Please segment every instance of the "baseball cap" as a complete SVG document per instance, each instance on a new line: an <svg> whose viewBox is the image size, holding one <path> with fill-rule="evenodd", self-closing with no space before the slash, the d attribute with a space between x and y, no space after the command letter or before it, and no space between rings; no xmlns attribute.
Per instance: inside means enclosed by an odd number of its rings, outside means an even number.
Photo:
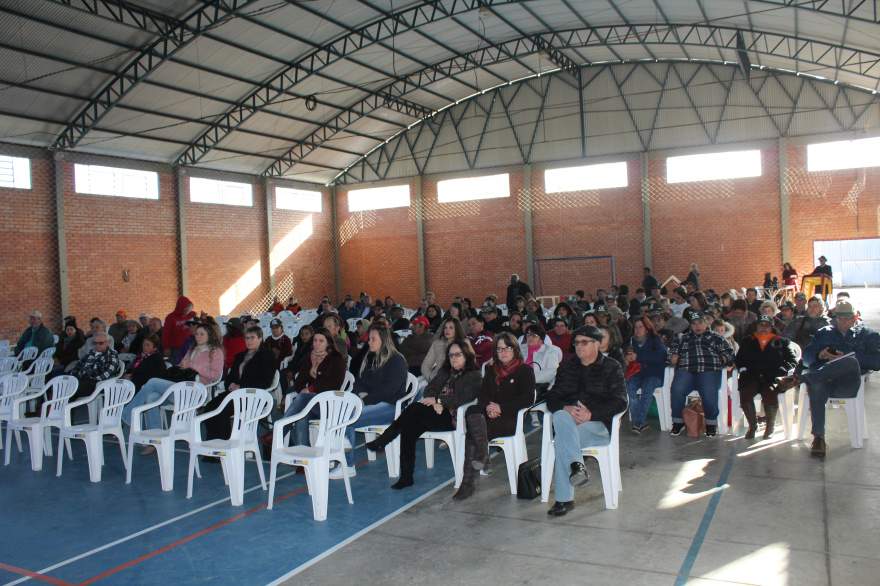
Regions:
<svg viewBox="0 0 880 586"><path fill-rule="evenodd" d="M30 313L30 317L34 317L37 318L42 319L42 313L38 310L34 310Z"/></svg>
<svg viewBox="0 0 880 586"><path fill-rule="evenodd" d="M426 328L429 327L430 323L428 319L424 316L420 315L411 319L410 323L411 327L413 325L419 324Z"/></svg>
<svg viewBox="0 0 880 586"><path fill-rule="evenodd" d="M855 310L852 304L847 301L838 301L835 306L833 310L833 315L836 317L855 317Z"/></svg>
<svg viewBox="0 0 880 586"><path fill-rule="evenodd" d="M281 320L277 318L273 319L272 319L270 323L270 327L274 327L278 326L279 327L283 327L283 324Z"/></svg>
<svg viewBox="0 0 880 586"><path fill-rule="evenodd" d="M707 317L704 313L700 312L692 312L689 318L689 322L694 323L692 322L699 321L704 321L708 318Z"/></svg>
<svg viewBox="0 0 880 586"><path fill-rule="evenodd" d="M758 317L757 322L758 324L765 323L772 325L774 324L774 318L771 316L766 315L762 315Z"/></svg>

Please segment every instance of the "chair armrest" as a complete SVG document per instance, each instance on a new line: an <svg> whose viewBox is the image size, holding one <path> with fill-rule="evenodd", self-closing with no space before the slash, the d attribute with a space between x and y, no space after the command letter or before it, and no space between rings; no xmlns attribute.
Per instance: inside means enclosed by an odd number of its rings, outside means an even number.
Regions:
<svg viewBox="0 0 880 586"><path fill-rule="evenodd" d="M477 404L479 400L475 399L459 406L456 411L456 431L465 431L465 412L469 407Z"/></svg>
<svg viewBox="0 0 880 586"><path fill-rule="evenodd" d="M20 411L20 406L26 402L44 395L44 391L41 389L37 391L29 393L24 393L12 399L11 408L11 418L14 420L19 419L18 415Z"/></svg>
<svg viewBox="0 0 880 586"><path fill-rule="evenodd" d="M72 409L85 405L96 399L101 394L102 390L96 389L92 394L87 397L69 403L64 407L63 420L63 426L71 426L71 413Z"/></svg>
<svg viewBox="0 0 880 586"><path fill-rule="evenodd" d="M137 432L142 431L141 422L141 414L149 410L157 407L163 404L172 393L173 391L170 386L157 400L149 403L146 403L132 409L131 414L131 430Z"/></svg>
<svg viewBox="0 0 880 586"><path fill-rule="evenodd" d="M408 393L401 398L396 401L395 406L395 419L400 416L402 411L402 407L403 403L414 398L418 392L418 388L416 384L416 388L412 391Z"/></svg>
<svg viewBox="0 0 880 586"><path fill-rule="evenodd" d="M301 411L293 415L276 420L273 424L273 449L285 447L283 445L283 432L284 428L295 422L304 418L309 414L317 400L319 395L317 393Z"/></svg>

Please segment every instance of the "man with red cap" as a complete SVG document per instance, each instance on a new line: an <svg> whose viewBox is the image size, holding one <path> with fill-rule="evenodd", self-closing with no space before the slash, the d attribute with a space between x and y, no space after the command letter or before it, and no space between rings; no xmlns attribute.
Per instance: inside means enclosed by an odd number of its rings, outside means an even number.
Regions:
<svg viewBox="0 0 880 586"><path fill-rule="evenodd" d="M413 318L410 322L410 327L412 334L406 337L400 345L399 349L407 361L408 371L417 376L421 376L421 366L424 359L428 352L433 341L433 337L428 330L429 326L429 320L425 317L420 315Z"/></svg>

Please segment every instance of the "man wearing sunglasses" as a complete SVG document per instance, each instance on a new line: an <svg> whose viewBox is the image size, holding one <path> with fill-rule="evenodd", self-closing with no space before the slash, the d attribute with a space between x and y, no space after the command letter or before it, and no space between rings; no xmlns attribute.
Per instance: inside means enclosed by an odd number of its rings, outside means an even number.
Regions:
<svg viewBox="0 0 880 586"><path fill-rule="evenodd" d="M115 377L119 372L121 363L116 352L109 343L109 336L104 332L99 331L93 335L93 347L84 358L79 361L71 374L79 380L79 385L74 398L78 398L87 396L94 392L97 383Z"/></svg>

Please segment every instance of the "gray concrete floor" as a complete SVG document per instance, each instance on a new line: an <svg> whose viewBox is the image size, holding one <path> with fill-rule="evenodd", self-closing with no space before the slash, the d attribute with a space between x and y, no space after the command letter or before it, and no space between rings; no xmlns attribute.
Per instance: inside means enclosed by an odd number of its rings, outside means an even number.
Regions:
<svg viewBox="0 0 880 586"><path fill-rule="evenodd" d="M622 492L618 511L606 511L596 464L591 461L594 482L576 494L576 509L561 519L546 516L547 504L510 497L502 458L493 459L493 475L482 479L477 495L462 503L451 501L452 487L446 488L288 580L288 584L349 584L359 582L388 585L444 584L692 584L880 585L880 428L876 423L880 413L880 375L875 376L868 390L869 429L872 437L860 451L850 448L845 415L841 408L828 413L829 454L824 462L809 457L807 442L785 441L780 432L771 440L747 442L740 437L674 438L655 429L641 436L621 432ZM876 290L853 290L853 301L873 327L880 325L880 293ZM529 439L530 455L539 454L539 433ZM718 487L724 468L730 469L726 483Z"/></svg>

